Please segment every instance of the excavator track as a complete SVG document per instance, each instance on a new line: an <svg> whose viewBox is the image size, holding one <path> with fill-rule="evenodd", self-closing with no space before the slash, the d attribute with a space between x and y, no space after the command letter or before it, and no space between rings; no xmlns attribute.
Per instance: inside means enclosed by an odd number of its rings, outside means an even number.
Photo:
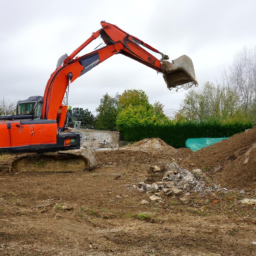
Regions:
<svg viewBox="0 0 256 256"><path fill-rule="evenodd" d="M8 174L23 173L54 173L59 172L64 173L69 172L67 173L92 170L95 165L94 155L92 151L86 149L84 150L74 150L64 151L53 153L44 153L40 154L34 153L10 154L0 154L0 175Z"/></svg>

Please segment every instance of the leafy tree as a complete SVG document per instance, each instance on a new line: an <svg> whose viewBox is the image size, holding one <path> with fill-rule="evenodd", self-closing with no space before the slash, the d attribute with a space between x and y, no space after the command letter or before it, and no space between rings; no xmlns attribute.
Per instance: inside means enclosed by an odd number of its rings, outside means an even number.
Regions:
<svg viewBox="0 0 256 256"><path fill-rule="evenodd" d="M101 129L113 130L118 128L121 132L124 125L132 125L136 123L146 124L149 123L159 123L167 121L168 119L163 112L163 105L159 102L155 102L153 106L148 102L148 97L144 91L140 90L126 90L120 95L117 94L114 98L109 96L108 94L105 94L101 100L100 106L96 110L99 114L97 115L96 122L96 128Z"/></svg>
<svg viewBox="0 0 256 256"><path fill-rule="evenodd" d="M120 111L125 108L126 108L131 105L134 106L144 106L149 107L150 105L148 99L148 97L144 91L140 90L137 90L133 89L135 90L126 90L119 96L118 105L119 111Z"/></svg>
<svg viewBox="0 0 256 256"><path fill-rule="evenodd" d="M185 97L180 109L176 115L176 119L180 121L184 120L199 121L203 121L212 120L221 121L234 118L239 112L239 97L237 93L233 90L229 88L220 86L221 85L215 86L210 83L206 83L202 88L194 89L190 90Z"/></svg>
<svg viewBox="0 0 256 256"><path fill-rule="evenodd" d="M96 125L95 125L97 129L111 130L115 130L116 128L116 121L118 112L117 109L118 94L116 97L112 97L110 96L106 93L101 100L100 103L99 107L95 110L99 113L98 114L96 117Z"/></svg>
<svg viewBox="0 0 256 256"><path fill-rule="evenodd" d="M78 108L73 108L72 111L72 121L81 121L81 126L92 126L95 118L93 114L88 109Z"/></svg>
<svg viewBox="0 0 256 256"><path fill-rule="evenodd" d="M118 128L122 131L122 128L127 127L132 127L135 125L140 124L144 125L155 124L160 124L166 122L170 120L161 112L155 110L157 109L152 106L146 106L140 105L134 106L130 105L124 109L118 114L117 123Z"/></svg>
<svg viewBox="0 0 256 256"><path fill-rule="evenodd" d="M253 49L249 49L245 47L235 55L234 60L232 64L229 69L224 72L222 79L222 84L227 87L233 90L239 97L239 102L240 110L243 114L243 117L248 117L246 118L253 120L256 124L256 47Z"/></svg>

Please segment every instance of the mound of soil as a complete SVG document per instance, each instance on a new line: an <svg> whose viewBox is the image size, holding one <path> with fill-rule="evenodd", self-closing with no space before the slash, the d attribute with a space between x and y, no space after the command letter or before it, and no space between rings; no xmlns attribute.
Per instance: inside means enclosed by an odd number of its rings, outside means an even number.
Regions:
<svg viewBox="0 0 256 256"><path fill-rule="evenodd" d="M135 143L125 146L122 148L129 149L139 150L146 151L162 151L170 153L176 153L177 151L176 149L172 147L167 144L162 140L159 138L150 138L148 139L144 139Z"/></svg>
<svg viewBox="0 0 256 256"><path fill-rule="evenodd" d="M181 166L188 169L199 168L206 172L208 176L212 178L222 186L229 188L248 189L246 190L254 189L256 184L256 128L247 130L243 133L234 135L228 139L215 144L192 153L187 158L183 160Z"/></svg>
<svg viewBox="0 0 256 256"><path fill-rule="evenodd" d="M102 150L96 151L96 158L97 166L107 166L111 165L118 166L124 166L138 164L154 165L157 164L166 164L175 161L179 163L193 152L187 148L176 149L171 146L167 144L162 140L158 138L151 138L149 139L145 139L135 143L122 147L117 150Z"/></svg>

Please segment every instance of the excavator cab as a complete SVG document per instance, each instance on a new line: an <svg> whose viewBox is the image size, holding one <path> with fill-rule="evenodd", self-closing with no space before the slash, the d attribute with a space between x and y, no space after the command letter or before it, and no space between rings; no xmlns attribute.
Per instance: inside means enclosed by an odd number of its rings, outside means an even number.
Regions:
<svg viewBox="0 0 256 256"><path fill-rule="evenodd" d="M25 115L32 116L32 118L39 119L41 116L42 111L43 97L39 96L32 96L25 100L18 101L16 111L16 115L19 116L23 116Z"/></svg>

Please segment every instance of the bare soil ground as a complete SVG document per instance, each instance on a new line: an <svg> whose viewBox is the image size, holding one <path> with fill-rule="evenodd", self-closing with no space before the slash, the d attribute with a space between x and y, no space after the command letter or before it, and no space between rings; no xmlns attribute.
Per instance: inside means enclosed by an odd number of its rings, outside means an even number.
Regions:
<svg viewBox="0 0 256 256"><path fill-rule="evenodd" d="M256 128L248 130L243 133L235 135L226 140L224 140L209 147L197 151L191 154L182 161L182 166L188 169L194 168L195 166L204 170L206 174L224 187L251 190L256 189Z"/></svg>
<svg viewBox="0 0 256 256"><path fill-rule="evenodd" d="M55 158L30 157L16 162L15 173L0 175L0 255L155 255L199 255L203 256L232 255L256 255L256 211L254 205L244 205L239 201L244 198L255 198L254 182L253 178L247 179L247 175L255 176L255 168L254 145L256 138L254 129L194 153L188 149L175 149L163 143L159 140L150 140L127 146L118 150L100 151L96 152L97 168L91 171L84 171L85 165L80 158L64 159L60 162ZM141 193L134 189L133 185L145 180L149 174L150 166L167 164L174 161L190 170L200 167L208 176L208 183L215 182L221 186L229 187L227 191L220 190L215 192L191 193L187 201L183 202L178 196L164 196L160 202L150 201L148 193ZM1 156L2 162L9 161L11 156ZM149 204L141 204L141 200L146 200ZM240 173L234 170L243 168ZM241 193L240 189L244 189L245 193ZM240 146L235 145L240 142Z"/></svg>

